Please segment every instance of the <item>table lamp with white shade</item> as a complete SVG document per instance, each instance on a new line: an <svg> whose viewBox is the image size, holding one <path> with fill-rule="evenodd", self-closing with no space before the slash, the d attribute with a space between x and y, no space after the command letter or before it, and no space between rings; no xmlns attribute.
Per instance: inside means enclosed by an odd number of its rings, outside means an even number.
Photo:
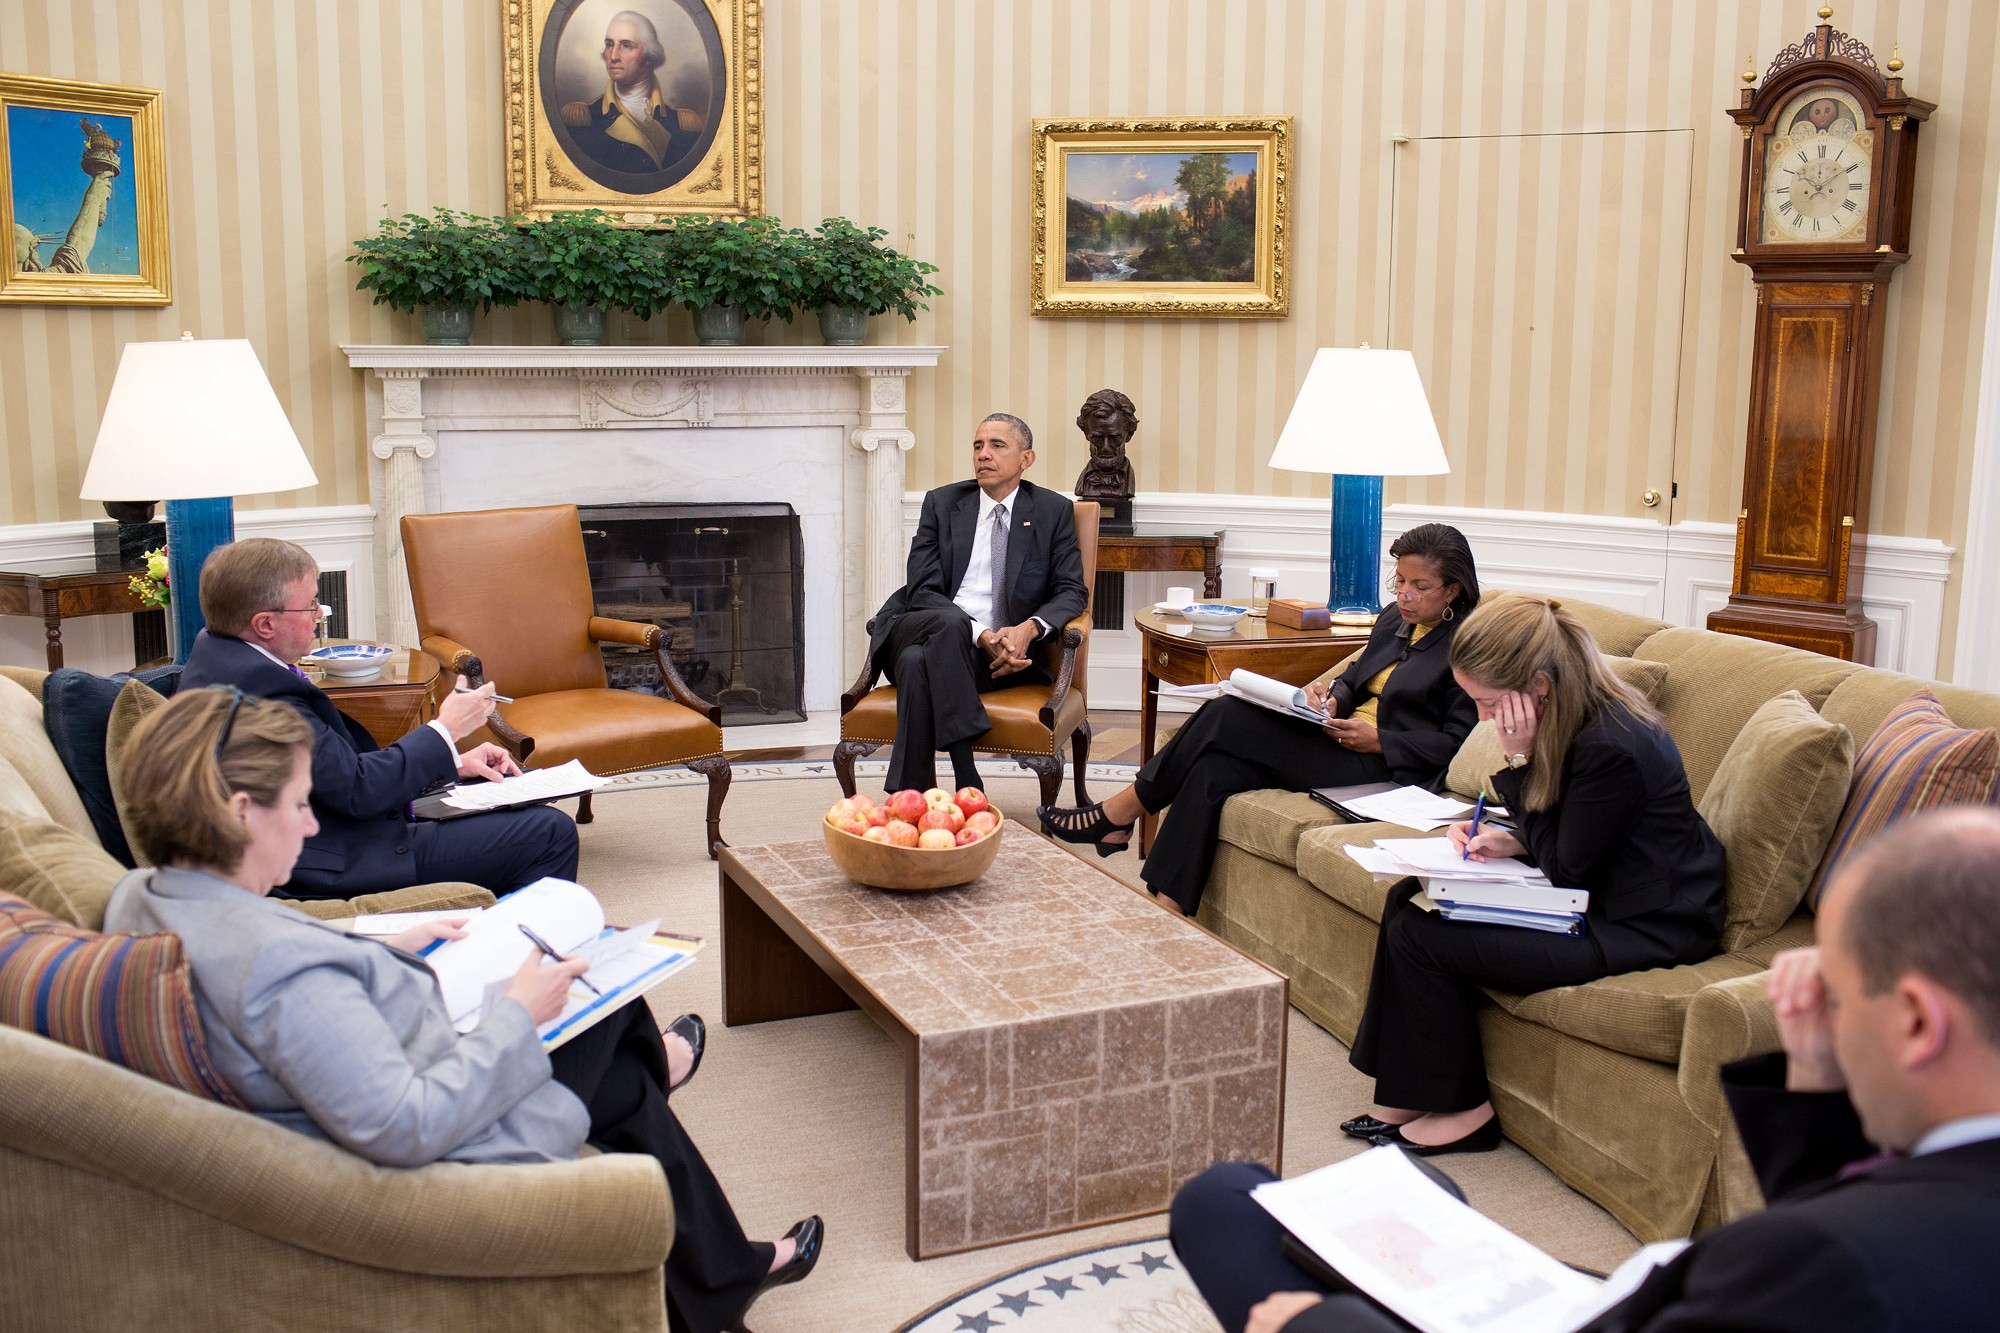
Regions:
<svg viewBox="0 0 2000 1333"><path fill-rule="evenodd" d="M316 476L248 340L196 339L185 332L178 341L127 343L123 352L80 493L82 499L103 500L143 496L165 500L172 616L177 660L184 660L204 622L198 597L199 573L211 550L234 539L232 497L297 489L318 484Z"/></svg>
<svg viewBox="0 0 2000 1333"><path fill-rule="evenodd" d="M1411 352L1371 348L1319 348L1268 463L1275 468L1333 474L1330 607L1335 613L1374 612L1379 610L1383 476L1443 475L1451 470Z"/></svg>

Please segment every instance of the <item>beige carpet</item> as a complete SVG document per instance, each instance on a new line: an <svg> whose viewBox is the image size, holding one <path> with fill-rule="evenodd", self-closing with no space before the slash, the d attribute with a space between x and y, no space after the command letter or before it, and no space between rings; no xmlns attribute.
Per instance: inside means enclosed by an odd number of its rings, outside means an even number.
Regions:
<svg viewBox="0 0 2000 1333"><path fill-rule="evenodd" d="M902 1080L897 1053L889 1038L859 1011L730 1030L720 1023L716 872L700 847L706 786L672 774L655 779L642 777L596 797L597 820L582 829L581 879L601 895L614 922L661 916L667 929L702 934L711 951L648 996L662 1022L690 1009L710 1018L708 1050L698 1079L673 1105L722 1181L751 1236L773 1239L801 1216L818 1211L828 1222L826 1253L812 1278L760 1301L752 1325L761 1333L883 1333L955 1292L1052 1255L1164 1233L1164 1215L916 1263L904 1250ZM1446 1164L1476 1207L1567 1262L1606 1272L1638 1247L1627 1231L1510 1143L1495 1153L1450 1158ZM1339 1042L1294 1011L1290 1035L1283 1171L1295 1175L1362 1149L1335 1125L1369 1103L1369 1085L1348 1066ZM725 836L735 845L817 838L819 817L840 795L829 766L772 765L741 768L723 815ZM1038 788L1031 779L993 776L988 785L1009 817L1031 822ZM1101 861L1084 848L1088 860L1131 881L1139 863L1132 852ZM1093 790L1110 791L1116 782L1093 778Z"/></svg>

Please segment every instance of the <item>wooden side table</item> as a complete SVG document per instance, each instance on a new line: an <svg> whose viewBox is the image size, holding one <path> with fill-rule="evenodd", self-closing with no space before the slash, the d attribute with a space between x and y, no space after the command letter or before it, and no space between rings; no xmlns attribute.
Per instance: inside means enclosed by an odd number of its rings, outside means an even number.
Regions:
<svg viewBox="0 0 2000 1333"><path fill-rule="evenodd" d="M1185 620L1144 609L1133 616L1142 639L1141 766L1154 755L1157 714L1156 688L1160 685L1188 685L1219 682L1239 667L1294 684L1306 684L1367 643L1370 627L1335 626L1318 630L1299 630L1271 624L1264 618L1247 617L1227 633L1194 631ZM1147 815L1141 818L1139 833L1141 856L1151 852L1154 817Z"/></svg>
<svg viewBox="0 0 2000 1333"><path fill-rule="evenodd" d="M53 671L63 667L62 620L89 616L145 613L150 610L128 588L135 570L100 570L93 558L58 562L34 571L0 571L0 615L40 617L45 624L47 669Z"/></svg>
<svg viewBox="0 0 2000 1333"><path fill-rule="evenodd" d="M388 659L377 673L363 678L345 678L321 671L316 681L337 707L363 726L378 743L386 747L436 716L436 692L441 686L442 666L433 656L421 650L407 647ZM364 643L369 641L332 638L327 644Z"/></svg>
<svg viewBox="0 0 2000 1333"><path fill-rule="evenodd" d="M1219 557L1221 530L1199 531L1178 529L1140 523L1133 534L1099 533L1097 566L1098 574L1137 572L1200 572L1203 577L1203 598L1213 600L1221 597Z"/></svg>

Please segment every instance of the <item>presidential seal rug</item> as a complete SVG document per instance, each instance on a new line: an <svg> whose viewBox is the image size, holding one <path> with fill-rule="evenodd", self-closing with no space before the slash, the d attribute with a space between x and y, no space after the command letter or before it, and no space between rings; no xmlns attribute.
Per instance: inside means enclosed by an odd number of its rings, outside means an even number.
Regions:
<svg viewBox="0 0 2000 1333"><path fill-rule="evenodd" d="M943 1301L897 1329L895 1333L993 1333L998 1330L1023 1333L1220 1333L1220 1328L1163 1237L1091 1248L1021 1268Z"/></svg>

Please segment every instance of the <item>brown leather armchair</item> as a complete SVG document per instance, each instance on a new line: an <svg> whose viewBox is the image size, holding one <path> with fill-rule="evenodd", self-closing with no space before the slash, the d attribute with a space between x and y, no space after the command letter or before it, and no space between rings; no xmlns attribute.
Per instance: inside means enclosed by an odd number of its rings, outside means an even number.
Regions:
<svg viewBox="0 0 2000 1333"><path fill-rule="evenodd" d="M1076 501L1074 514L1087 594L1085 609L1045 641L1045 665L1054 683L1015 685L981 695L992 728L973 743L976 752L1011 756L1039 777L1042 805L1054 805L1060 792L1065 745L1073 740L1074 782L1078 805L1088 805L1085 776L1091 736L1086 697L1087 659L1097 558L1099 504L1091 501ZM878 673L870 661L842 700L841 738L835 750L836 775L845 795L855 795L854 762L895 739L897 694L893 686L870 689Z"/></svg>
<svg viewBox="0 0 2000 1333"><path fill-rule="evenodd" d="M682 762L708 779L707 838L711 858L721 843L720 813L733 773L722 751L721 708L692 693L665 652L660 626L596 617L577 509L558 506L404 516L401 533L422 648L475 684L491 678L514 703L496 705L484 731L470 739L502 743L524 767L546 768L580 758L595 774L610 775ZM609 688L600 643L624 643L651 649L671 698ZM589 794L579 805L578 823L591 822Z"/></svg>

